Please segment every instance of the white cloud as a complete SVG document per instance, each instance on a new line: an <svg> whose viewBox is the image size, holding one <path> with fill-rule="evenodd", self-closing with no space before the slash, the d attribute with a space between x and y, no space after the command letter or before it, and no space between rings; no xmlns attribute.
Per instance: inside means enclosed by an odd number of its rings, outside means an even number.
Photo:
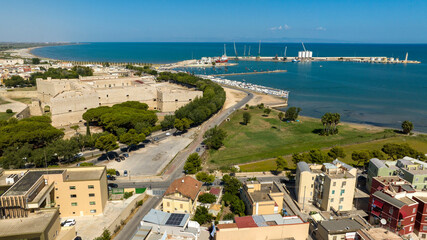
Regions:
<svg viewBox="0 0 427 240"><path fill-rule="evenodd" d="M281 25L277 27L271 27L270 30L272 31L276 31L276 30L280 31L284 30L288 30L290 29L289 25L286 24L282 26L283 25Z"/></svg>
<svg viewBox="0 0 427 240"><path fill-rule="evenodd" d="M320 26L315 29L318 31L326 31L326 28L325 28L321 26Z"/></svg>

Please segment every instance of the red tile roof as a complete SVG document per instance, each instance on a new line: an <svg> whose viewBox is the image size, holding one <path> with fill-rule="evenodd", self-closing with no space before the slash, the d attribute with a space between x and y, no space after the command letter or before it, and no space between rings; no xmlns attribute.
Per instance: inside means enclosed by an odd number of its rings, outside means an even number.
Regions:
<svg viewBox="0 0 427 240"><path fill-rule="evenodd" d="M165 196L173 194L177 192L186 197L190 198L194 201L199 193L202 186L202 183L193 178L188 176L184 176L184 177L177 179L171 183L171 184L165 193Z"/></svg>
<svg viewBox="0 0 427 240"><path fill-rule="evenodd" d="M258 227L258 226L255 222L252 216L245 216L243 217L236 217L235 219L235 223L236 223L238 228L243 228Z"/></svg>
<svg viewBox="0 0 427 240"><path fill-rule="evenodd" d="M221 195L220 194L221 189L219 188L210 188L212 189L208 192L217 196Z"/></svg>

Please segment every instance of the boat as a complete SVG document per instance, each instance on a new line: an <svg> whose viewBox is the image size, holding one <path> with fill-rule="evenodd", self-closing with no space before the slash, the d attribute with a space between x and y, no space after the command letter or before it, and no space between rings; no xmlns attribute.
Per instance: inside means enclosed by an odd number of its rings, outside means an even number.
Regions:
<svg viewBox="0 0 427 240"><path fill-rule="evenodd" d="M292 62L300 62L300 60L293 59Z"/></svg>
<svg viewBox="0 0 427 240"><path fill-rule="evenodd" d="M216 63L226 63L228 62L228 58L226 54L226 46L224 43L224 54L220 57L215 60Z"/></svg>

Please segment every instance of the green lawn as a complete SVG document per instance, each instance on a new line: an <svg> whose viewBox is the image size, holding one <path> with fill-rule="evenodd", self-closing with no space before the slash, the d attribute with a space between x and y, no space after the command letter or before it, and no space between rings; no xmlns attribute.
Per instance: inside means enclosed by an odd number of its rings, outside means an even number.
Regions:
<svg viewBox="0 0 427 240"><path fill-rule="evenodd" d="M31 104L32 101L31 98L10 98L13 100L21 102L25 104Z"/></svg>
<svg viewBox="0 0 427 240"><path fill-rule="evenodd" d="M12 113L8 114L10 113L1 112L0 115L0 120L7 120L15 114L16 113Z"/></svg>
<svg viewBox="0 0 427 240"><path fill-rule="evenodd" d="M342 123L339 127L339 134L332 136L320 136L316 131L323 128L319 119L304 117L300 117L300 122L280 122L277 116L278 111L273 110L268 117L263 116L263 111L259 109L246 110L251 113L252 119L248 126L240 124L244 110L237 111L230 117L230 121L223 123L220 127L226 131L228 135L224 143L224 147L217 151L211 150L208 157L208 163L214 167L240 164L287 155L294 153L304 152L314 148L328 148L339 145L346 145L358 143L369 142L373 140L382 139L397 136L394 132L390 131L374 130L361 127L355 127L350 124ZM259 165L266 169L276 165L272 162L261 162L263 163L249 165L248 169L259 169ZM293 167L290 162L288 167Z"/></svg>

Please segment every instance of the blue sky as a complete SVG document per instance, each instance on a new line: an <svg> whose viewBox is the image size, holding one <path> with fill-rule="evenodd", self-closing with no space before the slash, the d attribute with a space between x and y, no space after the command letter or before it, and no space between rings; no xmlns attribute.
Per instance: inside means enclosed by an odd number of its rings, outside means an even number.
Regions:
<svg viewBox="0 0 427 240"><path fill-rule="evenodd" d="M427 0L398 1L392 0L340 0L332 1L328 0L256 1L226 1L218 0L212 1L144 0L98 1L90 0L56 1L3 0L0 6L0 41L22 41L111 42L141 42L150 41L183 42L194 41L203 42L240 41L256 41L260 40L274 42L295 41L318 42L406 43L427 43Z"/></svg>

